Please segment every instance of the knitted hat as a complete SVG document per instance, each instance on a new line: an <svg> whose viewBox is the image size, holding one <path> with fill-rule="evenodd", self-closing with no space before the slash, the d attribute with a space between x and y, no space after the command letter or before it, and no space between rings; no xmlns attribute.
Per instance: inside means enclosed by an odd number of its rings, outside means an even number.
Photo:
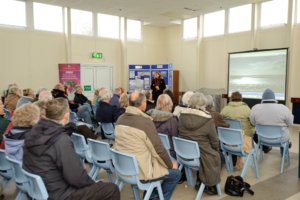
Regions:
<svg viewBox="0 0 300 200"><path fill-rule="evenodd" d="M267 89L267 91L266 89L262 96L262 99L265 100L275 100L275 94L271 89Z"/></svg>

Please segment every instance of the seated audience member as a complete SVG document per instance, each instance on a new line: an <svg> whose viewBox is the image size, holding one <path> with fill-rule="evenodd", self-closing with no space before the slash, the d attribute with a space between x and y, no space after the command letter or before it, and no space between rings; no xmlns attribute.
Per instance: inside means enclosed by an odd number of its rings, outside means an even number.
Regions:
<svg viewBox="0 0 300 200"><path fill-rule="evenodd" d="M13 86L18 88L18 85L15 83L10 84L8 85L8 89L6 91L5 98L7 98L7 95L8 97L10 87L14 87Z"/></svg>
<svg viewBox="0 0 300 200"><path fill-rule="evenodd" d="M96 101L99 93L99 91L97 88L94 92L94 96L92 101L92 105L96 105Z"/></svg>
<svg viewBox="0 0 300 200"><path fill-rule="evenodd" d="M106 88L103 87L99 88L98 92L99 90L98 95L96 101L96 105L98 108L99 104L99 95L102 90Z"/></svg>
<svg viewBox="0 0 300 200"><path fill-rule="evenodd" d="M294 118L291 112L285 105L280 104L279 105L275 99L275 95L273 91L269 89L268 89L263 93L262 97L262 101L261 104L256 104L252 109L250 115L250 119L251 122L254 127L256 123L262 125L268 125L281 126L282 128L283 137L282 138L282 142L286 142L290 139L290 135L288 127L291 127L293 124L293 118ZM263 149L265 153L269 151L272 147L269 147L263 146ZM253 139L256 143L258 142L258 138L256 132ZM281 147L281 155L283 150ZM289 143L290 147L291 147L291 142Z"/></svg>
<svg viewBox="0 0 300 200"><path fill-rule="evenodd" d="M217 127L220 127L229 128L230 125L224 121L224 120L221 114L217 112L212 110L213 106L214 108L214 104L213 97L210 95L205 95L205 96L207 100L206 107L206 111L207 111L212 114L213 114L214 119L214 123L217 130Z"/></svg>
<svg viewBox="0 0 300 200"><path fill-rule="evenodd" d="M11 120L5 131L2 135L2 139L4 136L5 135L10 131L13 126L13 124ZM5 141L3 138L1 144L0 149L3 149L4 151L5 147ZM10 116L12 120L13 115L15 111L16 110L14 110L10 112Z"/></svg>
<svg viewBox="0 0 300 200"><path fill-rule="evenodd" d="M172 162L158 135L157 131L151 117L144 113L146 106L146 98L144 94L139 92L135 92L129 96L129 106L124 114L118 119L115 130L115 149L122 152L135 156L139 165L139 178L142 183L149 183L155 181L163 181L162 185L162 192L165 200L169 200L170 199L177 184L181 177L181 172L179 171L176 162ZM157 190L154 190L150 198L151 199L158 198Z"/></svg>
<svg viewBox="0 0 300 200"><path fill-rule="evenodd" d="M33 105L35 105L39 108L40 112L40 118L45 117L46 113L46 109L47 101L43 100L40 100L33 103Z"/></svg>
<svg viewBox="0 0 300 200"><path fill-rule="evenodd" d="M39 100L42 100L49 101L53 99L52 93L48 91L43 91L45 92L41 92L39 96Z"/></svg>
<svg viewBox="0 0 300 200"><path fill-rule="evenodd" d="M68 90L69 90L67 85L64 85L64 94L67 98L68 96Z"/></svg>
<svg viewBox="0 0 300 200"><path fill-rule="evenodd" d="M67 100L68 100L69 105L69 109L76 109L77 111L77 115L79 118L83 118L85 123L87 123L93 125L92 118L87 106L85 105L80 107L77 103L75 103L73 104L69 102L68 97L64 95L64 87L63 85L59 83L60 84L55 85L55 88L51 91L52 95L54 98L58 98L61 97L66 99Z"/></svg>
<svg viewBox="0 0 300 200"><path fill-rule="evenodd" d="M104 89L99 93L99 105L96 112L96 118L97 122L106 123L110 123L114 122L113 112L117 109L117 107L109 104L110 98L110 94L108 90Z"/></svg>
<svg viewBox="0 0 300 200"><path fill-rule="evenodd" d="M120 96L119 102L120 106L120 108L118 108L115 110L114 110L113 114L114 122L116 122L121 115L125 113L127 106L128 108L129 102L129 95L124 93Z"/></svg>
<svg viewBox="0 0 300 200"><path fill-rule="evenodd" d="M49 90L45 87L42 87L38 88L36 95L31 101L31 103L33 103L39 100L39 96L41 92L47 91Z"/></svg>
<svg viewBox="0 0 300 200"><path fill-rule="evenodd" d="M147 104L145 112L146 112L151 109L154 109L155 108L155 104L154 104L152 99L152 95L151 91L146 90L143 92L146 97Z"/></svg>
<svg viewBox="0 0 300 200"><path fill-rule="evenodd" d="M69 106L66 98L57 98L47 102L46 109L46 117L40 119L38 123L26 134L23 148L24 152L23 163L23 168L27 171L41 176L49 195L49 200L61 200L84 199L105 199L120 200L120 194L118 186L113 183L94 182L88 175L87 171L83 168L78 156L74 149L74 145L70 136L76 129L76 125L71 122L69 124Z"/></svg>
<svg viewBox="0 0 300 200"><path fill-rule="evenodd" d="M39 120L40 116L40 111L38 107L30 103L31 104L25 104L16 109L12 118L12 121L14 125L9 132L5 135L4 134L5 146L5 154L10 157L17 160L22 161L23 159L23 149L22 147L24 143L25 137L26 135Z"/></svg>
<svg viewBox="0 0 300 200"><path fill-rule="evenodd" d="M188 106L188 102L191 97L194 93L191 91L189 91L185 93L182 98L182 103L179 104L179 106L176 106L174 111L173 114L179 118L177 119L179 119L181 112L187 108Z"/></svg>
<svg viewBox="0 0 300 200"><path fill-rule="evenodd" d="M1 99L0 100L0 143L2 143L3 137L3 135L7 128L10 122L11 121L5 118L6 117L6 113L5 115L3 108L4 108L4 106Z"/></svg>
<svg viewBox="0 0 300 200"><path fill-rule="evenodd" d="M172 114L171 110L172 112L173 103L170 97L166 94L163 94L159 96L157 100L157 104L155 109L152 109L147 112L153 119L157 132L160 133L167 135L169 139L170 145L170 153L173 158L176 159L176 154L174 150L173 142L172 137L178 137L178 118Z"/></svg>
<svg viewBox="0 0 300 200"><path fill-rule="evenodd" d="M199 147L201 156L200 157L200 165L199 170L197 173L197 181L195 189L198 190L202 182L206 185L204 191L209 194L217 194L216 185L221 182L220 173L224 160L224 156L219 150L219 139L215 127L213 118L210 113L205 110L206 100L205 96L201 93L196 93L191 96L188 102L188 108L182 111L179 120L178 128L179 130L179 137L185 139L198 142Z"/></svg>
<svg viewBox="0 0 300 200"><path fill-rule="evenodd" d="M173 113L175 109L176 106L174 102L174 93L169 89L168 89L164 91L163 94L167 94L171 99L173 103L172 112Z"/></svg>
<svg viewBox="0 0 300 200"><path fill-rule="evenodd" d="M27 104L27 103L31 102L31 101L34 97L34 91L32 89L28 88L29 89L24 89L23 91L23 95L18 101L16 107L17 108L23 105L23 104Z"/></svg>
<svg viewBox="0 0 300 200"><path fill-rule="evenodd" d="M81 85L76 85L74 88L75 92L74 103L75 103L79 104L84 105L84 103L88 103L89 100L88 99L85 95L81 94L83 93L83 89Z"/></svg>
<svg viewBox="0 0 300 200"><path fill-rule="evenodd" d="M119 88L114 88L114 94L112 98L110 99L109 104L117 106L117 108L121 108L120 107L119 101L121 93L121 89Z"/></svg>
<svg viewBox="0 0 300 200"><path fill-rule="evenodd" d="M8 95L5 100L5 103L4 104L6 109L10 111L15 110L18 102L20 98L19 95L19 91L18 87L14 86L13 86L11 87L10 87Z"/></svg>

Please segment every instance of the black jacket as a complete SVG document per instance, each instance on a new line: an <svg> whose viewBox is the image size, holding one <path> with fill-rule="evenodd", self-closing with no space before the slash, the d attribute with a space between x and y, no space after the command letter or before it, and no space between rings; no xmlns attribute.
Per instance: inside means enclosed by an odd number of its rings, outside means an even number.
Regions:
<svg viewBox="0 0 300 200"><path fill-rule="evenodd" d="M155 109L156 105L153 103L147 100L147 102L146 100L147 104L145 112L146 112L151 109Z"/></svg>
<svg viewBox="0 0 300 200"><path fill-rule="evenodd" d="M96 113L96 119L98 122L105 123L110 123L114 122L113 115L114 110L118 109L116 108L118 107L114 106L102 101L100 101Z"/></svg>
<svg viewBox="0 0 300 200"><path fill-rule="evenodd" d="M41 118L39 122L26 134L23 148L24 152L23 161L23 168L27 171L41 176L44 182L49 195L49 200L64 200L70 195L78 189L91 185L95 183L88 175L85 169L83 168L78 156L75 151L73 143L70 136L76 130L76 126L74 123L70 123L65 126L63 126L53 121Z"/></svg>
<svg viewBox="0 0 300 200"><path fill-rule="evenodd" d="M74 103L81 104L82 105L88 101L88 98L82 94L75 93L74 102Z"/></svg>
<svg viewBox="0 0 300 200"><path fill-rule="evenodd" d="M166 88L165 82L164 79L161 79L160 82L159 90L156 89L155 83L155 79L153 79L151 84L152 96L153 99L156 104L157 99L159 96L160 95L161 95Z"/></svg>
<svg viewBox="0 0 300 200"><path fill-rule="evenodd" d="M63 98L67 99L69 104L69 108L72 109L76 109L80 106L76 103L72 104L71 102L70 104L68 97L64 95L64 92L60 90L56 89L53 89L52 92L51 91L53 97L56 98L62 97Z"/></svg>
<svg viewBox="0 0 300 200"><path fill-rule="evenodd" d="M118 108L114 110L113 113L113 122L117 122L117 121L120 116L126 112L126 109L124 108Z"/></svg>

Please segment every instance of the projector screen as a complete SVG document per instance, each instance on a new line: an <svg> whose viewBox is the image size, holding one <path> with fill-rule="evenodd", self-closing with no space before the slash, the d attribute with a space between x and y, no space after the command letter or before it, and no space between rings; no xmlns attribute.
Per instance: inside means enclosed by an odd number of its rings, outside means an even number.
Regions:
<svg viewBox="0 0 300 200"><path fill-rule="evenodd" d="M232 92L239 91L243 96L243 98L252 99L262 99L262 95L265 90L269 88L274 91L277 100L285 100L286 86L286 77L287 61L288 49L278 49L274 50L266 50L250 52L232 53L229 54L229 70L228 97L231 97Z"/></svg>

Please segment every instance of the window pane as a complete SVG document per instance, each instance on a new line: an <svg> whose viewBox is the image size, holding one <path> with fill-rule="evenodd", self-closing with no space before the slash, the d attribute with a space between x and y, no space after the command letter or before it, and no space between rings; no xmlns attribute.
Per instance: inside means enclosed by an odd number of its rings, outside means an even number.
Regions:
<svg viewBox="0 0 300 200"><path fill-rule="evenodd" d="M183 39L194 38L198 37L197 36L197 18L191 18L193 19L184 20L183 29L184 27L183 34Z"/></svg>
<svg viewBox="0 0 300 200"><path fill-rule="evenodd" d="M0 24L1 24L26 27L26 6L25 2L16 1L10 0L0 0Z"/></svg>
<svg viewBox="0 0 300 200"><path fill-rule="evenodd" d="M72 34L76 34L93 36L93 14L92 12L84 11L73 9L71 9L71 24Z"/></svg>
<svg viewBox="0 0 300 200"><path fill-rule="evenodd" d="M102 37L115 38L119 39L119 17L117 16L108 15L104 14L98 14L98 36Z"/></svg>
<svg viewBox="0 0 300 200"><path fill-rule="evenodd" d="M127 22L127 38L130 39L141 40L141 21L131 20L128 19Z"/></svg>
<svg viewBox="0 0 300 200"><path fill-rule="evenodd" d="M211 36L220 35L224 34L225 16L225 11L223 10L221 11L220 11L204 15L204 37Z"/></svg>
<svg viewBox="0 0 300 200"><path fill-rule="evenodd" d="M278 24L287 23L288 7L288 0L273 0L273 1L262 3L261 10L261 26L265 26L274 25Z"/></svg>
<svg viewBox="0 0 300 200"><path fill-rule="evenodd" d="M252 8L251 4L246 5L233 8L230 9L229 14L229 33L233 33L238 32L251 30L251 14Z"/></svg>
<svg viewBox="0 0 300 200"><path fill-rule="evenodd" d="M297 23L300 23L300 0L298 0L297 3L297 12L296 10L297 14L296 12L297 19Z"/></svg>
<svg viewBox="0 0 300 200"><path fill-rule="evenodd" d="M34 3L34 28L40 30L50 31L59 32L63 32L63 16L62 7L50 5L42 4L38 3Z"/></svg>

